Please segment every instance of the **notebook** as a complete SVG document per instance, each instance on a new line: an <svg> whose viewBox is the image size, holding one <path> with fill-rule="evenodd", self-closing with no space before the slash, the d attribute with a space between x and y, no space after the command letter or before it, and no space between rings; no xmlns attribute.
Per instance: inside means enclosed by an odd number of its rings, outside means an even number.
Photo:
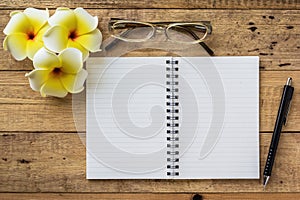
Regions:
<svg viewBox="0 0 300 200"><path fill-rule="evenodd" d="M87 60L86 65L89 74L86 85L86 111L87 149L87 179L259 179L259 58L252 56L247 57L104 57L92 57Z"/></svg>

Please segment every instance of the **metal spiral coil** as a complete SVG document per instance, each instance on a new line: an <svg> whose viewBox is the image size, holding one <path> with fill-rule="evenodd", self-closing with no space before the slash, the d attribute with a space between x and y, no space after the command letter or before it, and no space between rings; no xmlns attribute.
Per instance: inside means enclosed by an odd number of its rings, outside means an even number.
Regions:
<svg viewBox="0 0 300 200"><path fill-rule="evenodd" d="M179 90L178 85L179 87L178 74L179 69L178 66L178 60L171 59L166 61L166 87L167 85L166 92L166 109L167 117L166 115L167 125L166 123L167 128L166 132L168 136L167 137L167 176L179 176L179 136L178 138L179 132L179 98L178 94Z"/></svg>

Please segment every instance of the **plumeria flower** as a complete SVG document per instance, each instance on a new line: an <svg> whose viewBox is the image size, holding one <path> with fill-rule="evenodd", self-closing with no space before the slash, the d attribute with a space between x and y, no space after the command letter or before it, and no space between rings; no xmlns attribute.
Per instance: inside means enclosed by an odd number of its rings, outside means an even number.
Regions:
<svg viewBox="0 0 300 200"><path fill-rule="evenodd" d="M43 35L49 27L47 21L49 17L49 13L47 9L45 10L40 10L32 8L27 8L23 12L15 11L10 14L11 18L4 30L4 34L7 35L3 43L3 48L9 51L15 59L19 61L24 59L27 57L32 60L34 55L43 45L42 37Z"/></svg>
<svg viewBox="0 0 300 200"><path fill-rule="evenodd" d="M83 65L82 54L78 49L72 48L67 48L60 52L58 55L42 47L35 55L33 59L34 70L24 76L29 78L30 85L33 90L39 91L43 97L50 96L61 97L65 97L68 92L73 93L79 93L84 89L83 84L87 77L87 71L83 69Z"/></svg>
<svg viewBox="0 0 300 200"><path fill-rule="evenodd" d="M51 27L45 34L43 38L45 47L54 52L58 53L68 47L78 48L83 54L83 60L86 60L90 52L94 52L99 51L102 39L102 35L98 28L97 30L98 22L98 16L93 17L86 11L82 8L76 8L75 10L71 10L68 8L58 8L54 14L54 15L49 18L48 22Z"/></svg>

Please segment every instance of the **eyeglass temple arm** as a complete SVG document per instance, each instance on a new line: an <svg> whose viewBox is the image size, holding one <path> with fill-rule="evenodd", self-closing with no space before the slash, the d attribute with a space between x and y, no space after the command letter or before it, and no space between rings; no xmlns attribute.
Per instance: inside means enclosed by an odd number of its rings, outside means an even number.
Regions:
<svg viewBox="0 0 300 200"><path fill-rule="evenodd" d="M207 51L210 56L214 56L214 53L212 49L207 46L204 42L200 42L199 44Z"/></svg>

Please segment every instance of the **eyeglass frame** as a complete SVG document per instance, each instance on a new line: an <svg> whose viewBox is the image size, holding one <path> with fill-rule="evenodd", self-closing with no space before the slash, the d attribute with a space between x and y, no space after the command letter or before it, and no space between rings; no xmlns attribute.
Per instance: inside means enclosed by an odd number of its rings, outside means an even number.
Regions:
<svg viewBox="0 0 300 200"><path fill-rule="evenodd" d="M187 25L198 24L204 27L206 31L205 32L204 37L200 38L191 30L187 28L183 29L188 32L195 40L196 41L190 42L175 41L175 42L189 44L195 44L199 43L208 53L208 54L212 56L214 55L214 53L203 41L206 37L212 33L212 27L210 23L210 21L201 21L179 22L146 22L130 20L127 20L119 18L111 18L108 24L108 28L110 32L111 31L113 26L117 23L132 23L137 24L146 25L152 28L152 31L148 34L147 38L141 39L127 39L122 37L123 34L123 36L129 34L131 30L127 30L122 33L121 32L121 36L119 36L111 34L111 36L117 39L127 42L144 42L152 38L155 34L157 30L158 25L164 25L164 32L167 38L174 42L169 36L167 33L167 30L175 26L183 25Z"/></svg>

